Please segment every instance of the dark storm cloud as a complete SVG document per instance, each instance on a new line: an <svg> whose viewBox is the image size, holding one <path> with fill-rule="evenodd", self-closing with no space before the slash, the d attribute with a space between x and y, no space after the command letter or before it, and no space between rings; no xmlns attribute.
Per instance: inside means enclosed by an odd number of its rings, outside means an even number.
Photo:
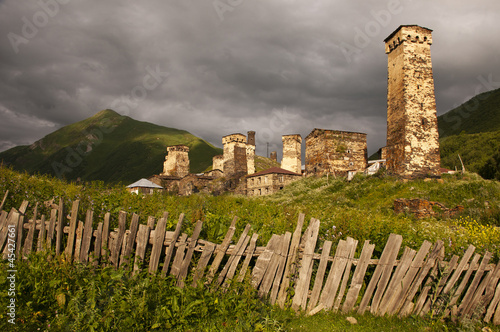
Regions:
<svg viewBox="0 0 500 332"><path fill-rule="evenodd" d="M282 134L300 133L305 137L314 127L367 132L370 152L385 144L387 59L382 41L401 24L418 24L434 30L432 52L438 113L442 114L475 94L500 86L500 58L497 40L500 6L497 1L468 2L447 0L438 2L402 0L351 2L329 1L304 2L286 0L265 2L242 0L189 1L165 2L157 0L89 2L78 0L23 1L8 0L0 2L0 30L4 36L0 42L0 94L1 124L0 149L31 143L59 127L85 118L104 108L111 108L137 119L190 131L220 146L221 136L235 132L257 131L258 154L266 154L266 143L279 152ZM30 23L36 31L29 31Z"/></svg>

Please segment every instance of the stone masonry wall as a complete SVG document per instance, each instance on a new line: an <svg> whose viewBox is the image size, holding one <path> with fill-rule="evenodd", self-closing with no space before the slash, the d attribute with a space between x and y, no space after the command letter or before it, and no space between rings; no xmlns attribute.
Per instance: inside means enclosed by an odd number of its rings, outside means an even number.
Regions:
<svg viewBox="0 0 500 332"><path fill-rule="evenodd" d="M432 42L431 30L417 26L401 26L385 40L388 57L388 82L387 139L387 169L389 173L409 178L431 176L439 176L440 160L435 98L430 46Z"/></svg>
<svg viewBox="0 0 500 332"><path fill-rule="evenodd" d="M332 130L314 129L306 138L306 158L305 163L306 173L308 176L313 175L321 176L327 173L335 173L335 175L346 176L348 171L364 171L367 165L367 147L366 134Z"/></svg>
<svg viewBox="0 0 500 332"><path fill-rule="evenodd" d="M223 167L224 165L224 156L222 155L217 155L213 157L213 163L212 170L214 170L218 169L222 171L224 171Z"/></svg>
<svg viewBox="0 0 500 332"><path fill-rule="evenodd" d="M247 174L247 143L245 135L241 134L233 134L222 137L223 148L224 164L223 166L224 176L229 179L232 178L237 178L243 176Z"/></svg>
<svg viewBox="0 0 500 332"><path fill-rule="evenodd" d="M162 175L174 176L179 177L183 177L189 174L190 165L188 153L189 151L189 147L184 145L168 146L167 149L167 155L165 159L163 172Z"/></svg>
<svg viewBox="0 0 500 332"><path fill-rule="evenodd" d="M301 164L301 149L302 139L300 135L296 134L292 135L286 135L282 136L283 146L283 156L281 162L281 168L293 172L300 174L302 165Z"/></svg>
<svg viewBox="0 0 500 332"><path fill-rule="evenodd" d="M247 174L254 174L255 172L255 131L248 131L248 140L246 150L247 148Z"/></svg>

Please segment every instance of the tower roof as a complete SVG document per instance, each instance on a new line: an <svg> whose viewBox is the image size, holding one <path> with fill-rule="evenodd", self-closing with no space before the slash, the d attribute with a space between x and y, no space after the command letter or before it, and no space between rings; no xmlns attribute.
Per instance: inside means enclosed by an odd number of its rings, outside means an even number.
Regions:
<svg viewBox="0 0 500 332"><path fill-rule="evenodd" d="M430 32L434 31L428 28L417 25L400 25L397 29L390 34L384 41L386 43L400 30L405 27L416 27L427 30Z"/></svg>

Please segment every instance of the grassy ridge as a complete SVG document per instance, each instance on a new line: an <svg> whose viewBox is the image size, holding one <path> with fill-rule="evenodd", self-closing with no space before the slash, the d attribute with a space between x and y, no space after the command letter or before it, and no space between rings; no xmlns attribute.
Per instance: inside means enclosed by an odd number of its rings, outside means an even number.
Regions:
<svg viewBox="0 0 500 332"><path fill-rule="evenodd" d="M191 172L201 172L212 164L212 157L223 151L185 131L164 127L145 122L137 121L129 117L122 116L111 110L104 110L85 120L64 127L48 135L30 146L20 146L0 153L0 159L18 169L27 171L31 173L40 173L63 177L69 180L75 180L79 178L86 181L97 180L115 183L120 182L129 183L143 177L147 177L162 172L167 146L171 145L184 144L190 147L189 157L190 157Z"/></svg>

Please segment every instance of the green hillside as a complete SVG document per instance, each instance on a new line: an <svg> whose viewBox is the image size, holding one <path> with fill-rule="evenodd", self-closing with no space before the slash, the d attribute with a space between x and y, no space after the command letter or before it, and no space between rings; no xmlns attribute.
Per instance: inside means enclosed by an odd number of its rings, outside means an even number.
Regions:
<svg viewBox="0 0 500 332"><path fill-rule="evenodd" d="M258 172L273 167L280 167L280 163L277 162L269 158L261 156L255 155L255 172Z"/></svg>
<svg viewBox="0 0 500 332"><path fill-rule="evenodd" d="M478 173L483 177L487 179L495 179L500 180L500 131L471 134L464 134L449 136L440 140L441 166L452 169L461 169L461 164L458 155L462 158L466 170Z"/></svg>
<svg viewBox="0 0 500 332"><path fill-rule="evenodd" d="M0 160L18 170L24 170L30 173L40 173L53 175L70 180L80 179L85 181L100 180L107 182L131 182L143 177L147 177L162 172L167 146L180 144L184 144L190 147L189 155L190 159L191 172L201 172L212 164L212 157L223 152L222 150L195 136L186 131L160 126L145 122L138 121L126 116L122 116L111 110L104 110L85 120L64 127L50 134L29 146L18 146L4 152L0 153Z"/></svg>
<svg viewBox="0 0 500 332"><path fill-rule="evenodd" d="M480 94L472 98L468 101L456 108L438 117L438 125L440 138L444 138L450 136L459 134L463 132L469 134L484 132L488 132L500 130L500 89L490 91Z"/></svg>
<svg viewBox="0 0 500 332"><path fill-rule="evenodd" d="M438 117L438 124L440 136L441 166L452 169L461 169L461 165L458 155L462 158L465 168L469 171L475 172L488 179L496 179L500 180L500 89L498 89L477 95L465 103L441 116Z"/></svg>

